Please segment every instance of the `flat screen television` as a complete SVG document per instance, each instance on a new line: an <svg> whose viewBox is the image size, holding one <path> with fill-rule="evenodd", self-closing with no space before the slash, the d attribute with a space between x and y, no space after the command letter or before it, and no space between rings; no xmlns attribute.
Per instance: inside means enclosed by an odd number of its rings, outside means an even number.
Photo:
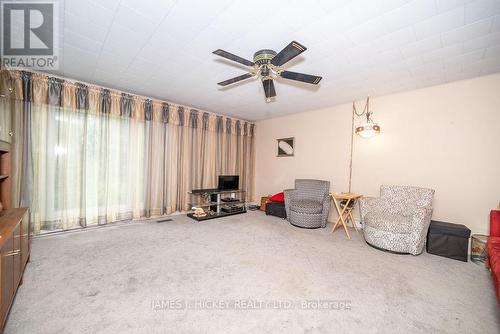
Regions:
<svg viewBox="0 0 500 334"><path fill-rule="evenodd" d="M218 190L238 190L239 188L239 175L220 175L218 178Z"/></svg>

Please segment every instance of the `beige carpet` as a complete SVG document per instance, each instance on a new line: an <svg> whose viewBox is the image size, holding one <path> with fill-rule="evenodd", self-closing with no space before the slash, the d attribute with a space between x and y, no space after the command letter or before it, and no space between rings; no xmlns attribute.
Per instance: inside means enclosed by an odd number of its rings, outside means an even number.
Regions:
<svg viewBox="0 0 500 334"><path fill-rule="evenodd" d="M158 223L150 222L125 225L35 239L32 244L31 260L7 322L5 333L342 333L500 333L500 315L489 272L474 263L464 263L423 253L419 256L392 255L369 247L358 234L349 242L341 231L330 234L329 229L305 230L290 226L286 221L256 212L200 223L183 216L174 216L172 222Z"/></svg>

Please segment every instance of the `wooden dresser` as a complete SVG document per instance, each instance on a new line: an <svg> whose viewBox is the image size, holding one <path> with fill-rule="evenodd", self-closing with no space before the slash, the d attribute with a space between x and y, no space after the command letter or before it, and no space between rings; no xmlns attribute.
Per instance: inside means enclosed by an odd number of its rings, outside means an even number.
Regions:
<svg viewBox="0 0 500 334"><path fill-rule="evenodd" d="M29 217L27 208L5 209L0 214L0 259L1 263L0 268L0 303L1 301L0 310L1 322L0 333L3 328L18 287L22 282L22 276L30 255L30 245L29 240L30 234Z"/></svg>
<svg viewBox="0 0 500 334"><path fill-rule="evenodd" d="M29 260L30 252L30 226L28 208L12 208L11 202L10 147L10 143L4 141L0 141L0 198L3 208L0 212L0 333L2 333L8 314L16 293L17 289L22 282L22 278L26 264Z"/></svg>

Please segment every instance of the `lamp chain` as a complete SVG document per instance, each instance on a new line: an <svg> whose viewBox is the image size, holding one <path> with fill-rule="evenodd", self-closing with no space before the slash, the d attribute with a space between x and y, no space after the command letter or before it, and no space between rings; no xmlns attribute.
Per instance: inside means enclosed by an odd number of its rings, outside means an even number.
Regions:
<svg viewBox="0 0 500 334"><path fill-rule="evenodd" d="M354 124L355 114L357 115L355 107L355 103L353 102L352 118L351 129L351 133L350 152L349 173L349 179L348 192L351 192L352 170L353 160L353 148L354 128Z"/></svg>
<svg viewBox="0 0 500 334"><path fill-rule="evenodd" d="M363 111L360 113L359 114L356 108L355 102L353 102L353 111L356 115L357 116L363 116L365 114L370 115L368 114L372 114L369 111L369 97L367 97L366 103L364 109L363 107Z"/></svg>
<svg viewBox="0 0 500 334"><path fill-rule="evenodd" d="M350 152L349 173L349 178L348 191L351 192L352 179L353 155L353 147L354 133L355 129L354 124L355 115L359 117L360 117L366 114L367 120L367 122L369 122L371 113L369 110L369 97L367 97L365 107L364 107L362 112L358 113L354 100L353 103L352 115L351 132Z"/></svg>

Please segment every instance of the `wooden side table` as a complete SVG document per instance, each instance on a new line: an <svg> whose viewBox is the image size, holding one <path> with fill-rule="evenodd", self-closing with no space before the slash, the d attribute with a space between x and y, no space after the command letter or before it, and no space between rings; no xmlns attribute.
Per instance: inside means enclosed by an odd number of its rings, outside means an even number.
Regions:
<svg viewBox="0 0 500 334"><path fill-rule="evenodd" d="M355 193L348 192L346 193L330 193L330 196L334 204L336 209L339 216L331 231L332 234L338 226L342 225L346 234L349 240L351 239L349 233L347 229L346 222L350 220L356 232L358 231L353 218L352 211L360 198L363 196ZM340 203L341 201L345 201L344 206L343 204L343 208Z"/></svg>

